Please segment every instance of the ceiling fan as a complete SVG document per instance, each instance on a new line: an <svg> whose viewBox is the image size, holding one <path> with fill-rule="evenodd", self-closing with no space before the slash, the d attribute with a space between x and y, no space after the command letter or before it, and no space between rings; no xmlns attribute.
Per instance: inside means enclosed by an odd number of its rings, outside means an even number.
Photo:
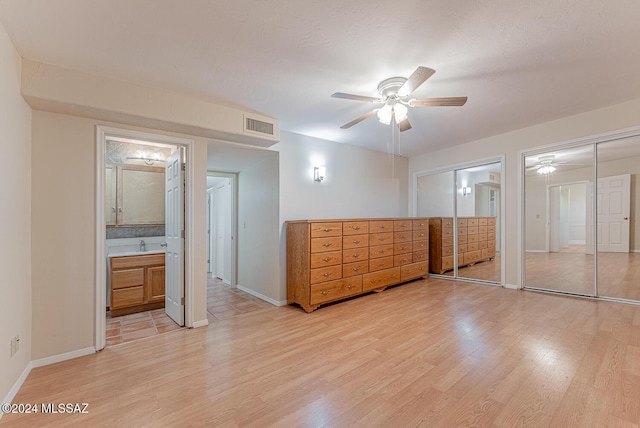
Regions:
<svg viewBox="0 0 640 428"><path fill-rule="evenodd" d="M380 122L388 125L394 120L402 132L411 129L411 125L407 116L408 107L447 106L461 106L466 103L467 97L428 98L424 99L408 99L409 95L434 74L435 70L420 65L408 78L400 77L393 77L383 80L378 86L379 98L337 92L331 95L334 98L338 98L382 104L383 106L367 113L341 126L342 130L349 128L376 114Z"/></svg>
<svg viewBox="0 0 640 428"><path fill-rule="evenodd" d="M525 168L526 171L535 171L541 174L549 174L555 171L559 165L573 165L565 161L556 161L555 155L542 155L537 158L537 163Z"/></svg>

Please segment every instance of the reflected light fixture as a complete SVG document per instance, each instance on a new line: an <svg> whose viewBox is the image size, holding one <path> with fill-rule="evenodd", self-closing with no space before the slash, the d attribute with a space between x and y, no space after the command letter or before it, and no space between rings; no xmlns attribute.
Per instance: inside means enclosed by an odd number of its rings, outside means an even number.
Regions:
<svg viewBox="0 0 640 428"><path fill-rule="evenodd" d="M326 167L324 166L317 166L319 167L314 167L314 181L319 182L320 182L325 178L326 172Z"/></svg>
<svg viewBox="0 0 640 428"><path fill-rule="evenodd" d="M551 165L544 165L537 170L538 173L543 174L549 174L556 170L556 168Z"/></svg>

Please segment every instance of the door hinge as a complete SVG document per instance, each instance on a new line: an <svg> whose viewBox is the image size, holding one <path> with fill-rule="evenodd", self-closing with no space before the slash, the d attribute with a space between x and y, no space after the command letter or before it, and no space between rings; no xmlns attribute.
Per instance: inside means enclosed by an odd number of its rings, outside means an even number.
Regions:
<svg viewBox="0 0 640 428"><path fill-rule="evenodd" d="M185 230L181 230L181 238L185 238Z"/></svg>
<svg viewBox="0 0 640 428"><path fill-rule="evenodd" d="M181 305L185 305L185 299L183 296L181 299Z"/></svg>
<svg viewBox="0 0 640 428"><path fill-rule="evenodd" d="M181 166L182 171L186 171L186 163L182 163Z"/></svg>

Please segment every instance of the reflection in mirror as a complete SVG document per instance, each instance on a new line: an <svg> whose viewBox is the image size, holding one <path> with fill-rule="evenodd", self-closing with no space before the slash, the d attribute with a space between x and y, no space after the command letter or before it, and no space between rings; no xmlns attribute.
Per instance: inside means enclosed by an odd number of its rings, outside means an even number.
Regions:
<svg viewBox="0 0 640 428"><path fill-rule="evenodd" d="M501 162L463 169L456 172L457 203L458 277L496 282L501 282L500 247L500 182Z"/></svg>
<svg viewBox="0 0 640 428"><path fill-rule="evenodd" d="M640 137L633 137L620 140L597 144L597 187L596 236L598 256L598 292L600 296L640 301L640 244L640 231L636 226L640 210L638 194L637 177L640 172Z"/></svg>
<svg viewBox="0 0 640 428"><path fill-rule="evenodd" d="M420 176L417 181L417 217L430 217L430 273L453 275L453 226L448 224L452 221L454 213L454 171L448 171L442 173ZM444 221L444 226L438 219L449 219ZM444 233L444 240L441 234Z"/></svg>
<svg viewBox="0 0 640 428"><path fill-rule="evenodd" d="M525 287L537 288L584 295L595 295L595 288L593 218L593 165L594 159L593 146L589 145L525 157Z"/></svg>

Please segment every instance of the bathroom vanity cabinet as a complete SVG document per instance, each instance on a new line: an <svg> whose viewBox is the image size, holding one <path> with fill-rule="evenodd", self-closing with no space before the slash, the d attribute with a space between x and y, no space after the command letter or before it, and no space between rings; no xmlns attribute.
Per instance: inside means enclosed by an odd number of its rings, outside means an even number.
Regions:
<svg viewBox="0 0 640 428"><path fill-rule="evenodd" d="M154 309L163 308L165 304L165 253L158 254L132 255L110 257L110 308L112 316L119 316Z"/></svg>

